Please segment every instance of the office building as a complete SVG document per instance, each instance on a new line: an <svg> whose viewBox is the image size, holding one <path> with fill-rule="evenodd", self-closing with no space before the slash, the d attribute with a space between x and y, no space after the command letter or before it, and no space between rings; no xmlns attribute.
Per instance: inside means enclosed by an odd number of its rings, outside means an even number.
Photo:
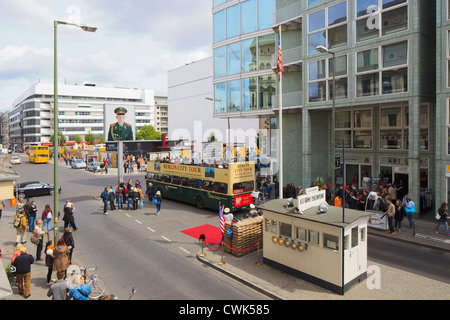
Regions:
<svg viewBox="0 0 450 320"><path fill-rule="evenodd" d="M150 90L145 90L122 88L98 87L92 84L78 85L62 85L58 85L58 111L59 129L68 141L74 141L76 136L80 136L84 139L86 134L91 133L95 136L103 136L104 128L104 106L134 106L136 130L139 130L143 125L154 125L154 92ZM12 110L9 114L10 144L22 149L29 145L48 143L53 133L53 113L54 107L53 84L37 83L30 88L14 101Z"/></svg>
<svg viewBox="0 0 450 320"><path fill-rule="evenodd" d="M436 3L432 1L392 0L238 0L232 1L214 1L212 11L214 22L214 53L215 117L237 117L258 116L273 129L278 129L279 95L282 94L283 126L283 182L308 186L320 176L331 185L336 154L341 154L345 144L345 183L362 188L389 182L403 187L422 208L429 207L434 195L442 189L439 181L447 156L437 165L437 150L447 138L436 138L436 119L442 119L436 107L436 42L447 44L448 34L443 31L444 41L436 41ZM277 74L278 44L280 35L284 69L281 93ZM344 183L344 165L334 171L336 186ZM441 8L445 26L448 22L447 0ZM333 108L335 112L334 132L335 140L331 141ZM447 46L442 61L446 63L449 56ZM265 16L270 25L258 25ZM448 70L447 66L442 66L441 70Z"/></svg>

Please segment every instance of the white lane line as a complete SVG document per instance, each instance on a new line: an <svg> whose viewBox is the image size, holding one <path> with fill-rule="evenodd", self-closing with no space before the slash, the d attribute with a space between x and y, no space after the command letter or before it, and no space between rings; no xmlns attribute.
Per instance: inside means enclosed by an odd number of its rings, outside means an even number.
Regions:
<svg viewBox="0 0 450 320"><path fill-rule="evenodd" d="M155 232L155 230L151 229L153 228L147 227L147 229L153 232Z"/></svg>
<svg viewBox="0 0 450 320"><path fill-rule="evenodd" d="M126 216L130 218L132 217L130 215L125 213Z"/></svg>
<svg viewBox="0 0 450 320"><path fill-rule="evenodd" d="M186 254L190 254L190 252L182 247L179 247L179 249L180 249L186 253Z"/></svg>
<svg viewBox="0 0 450 320"><path fill-rule="evenodd" d="M137 220L135 220L136 223L141 224L143 223Z"/></svg>
<svg viewBox="0 0 450 320"><path fill-rule="evenodd" d="M172 241L164 236L161 236L163 239L169 242L170 242Z"/></svg>

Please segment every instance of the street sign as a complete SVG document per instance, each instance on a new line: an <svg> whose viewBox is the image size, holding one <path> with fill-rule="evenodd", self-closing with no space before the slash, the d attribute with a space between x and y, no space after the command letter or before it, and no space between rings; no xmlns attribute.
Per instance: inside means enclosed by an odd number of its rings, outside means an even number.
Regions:
<svg viewBox="0 0 450 320"><path fill-rule="evenodd" d="M341 154L335 154L335 169L340 169L341 167Z"/></svg>

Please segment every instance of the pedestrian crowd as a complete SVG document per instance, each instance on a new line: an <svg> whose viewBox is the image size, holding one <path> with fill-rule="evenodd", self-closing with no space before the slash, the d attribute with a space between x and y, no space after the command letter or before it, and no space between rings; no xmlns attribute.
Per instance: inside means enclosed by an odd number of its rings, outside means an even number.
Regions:
<svg viewBox="0 0 450 320"><path fill-rule="evenodd" d="M119 210L123 210L125 204L127 210L136 210L144 208L144 202L145 194L142 186L139 180L135 180L134 185L130 178L126 183L122 181L115 187L112 185L105 187L100 196L103 202L103 214L108 215L110 211ZM161 206L161 195L160 191L154 192L152 184L150 183L147 193L150 203L155 203L157 210L157 215L159 215Z"/></svg>
<svg viewBox="0 0 450 320"><path fill-rule="evenodd" d="M16 238L15 249L11 261L11 266L15 268L14 272L19 294L23 296L27 299L31 296L31 265L37 262L45 260L45 265L48 269L46 280L47 286L49 286L48 296L55 300L64 300L72 298L76 299L75 295L70 296L69 290L67 286L67 270L72 263L73 253L75 246L75 241L73 235L72 230L77 230L74 217L74 213L75 209L73 203L67 199L64 208L64 232L62 236L55 245L49 236L51 230L51 221L55 218L52 210L49 204L45 205L43 210L41 216L37 216L38 210L34 201L27 199L24 201L21 197L17 204L17 212L14 218L13 225L16 230ZM29 238L30 242L36 246L36 255L30 254L26 246L26 231L31 233ZM52 273L56 274L57 279L52 279ZM44 247L44 239L47 235L47 241ZM45 255L45 259L43 257L43 252Z"/></svg>

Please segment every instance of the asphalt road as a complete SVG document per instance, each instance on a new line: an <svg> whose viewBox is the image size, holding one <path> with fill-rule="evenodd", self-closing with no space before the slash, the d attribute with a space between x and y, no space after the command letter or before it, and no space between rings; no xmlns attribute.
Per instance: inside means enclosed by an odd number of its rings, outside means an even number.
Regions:
<svg viewBox="0 0 450 320"><path fill-rule="evenodd" d="M133 286L137 288L136 299L219 300L227 299L238 300L259 300L267 297L203 265L195 257L200 248L199 241L179 232L185 229L205 224L217 225L217 213L209 210L200 211L195 207L168 200L163 201L161 215L156 217L156 208L146 200L143 210L131 211L112 211L108 216L102 215L102 203L98 198L104 187L117 184L117 177L111 175L107 176L61 166L59 170L60 183L62 190L60 197L60 210L68 198L75 204L75 213L78 230L74 234L76 244L74 259L90 267L98 266L98 275L106 283L108 292L126 298ZM368 242L369 260L450 284L450 255L439 251L377 237L371 235ZM21 175L20 181L37 180L48 183L53 183L53 166L28 164L25 160L21 165L14 167ZM53 198L49 196L35 198L40 213L47 202L53 207ZM144 185L144 174L139 175L125 175L125 179L140 180Z"/></svg>
<svg viewBox="0 0 450 320"><path fill-rule="evenodd" d="M74 260L91 267L98 267L98 275L106 284L108 292L123 298L127 298L132 286L137 288L136 299L188 300L192 299L199 300L263 300L267 297L228 277L204 265L196 259L196 255L200 248L198 240L181 233L182 230L207 223L217 225L217 213L210 211L199 211L194 207L166 200L163 204L160 216L156 216L156 208L146 200L143 210L134 210L113 211L107 216L102 214L103 204L98 198L104 187L117 184L117 177L91 173L83 170L76 170L69 167L59 166L59 182L62 189L59 206L61 211L66 199L70 199L75 205L75 214L78 230L74 232L75 243ZM22 156L23 164L13 167L21 176L20 182L35 180L53 184L53 164L37 165L27 163L26 158ZM48 202L53 209L53 196L33 197L40 213ZM125 180L131 178L134 182L137 178L144 185L144 174L140 175L125 175Z"/></svg>

